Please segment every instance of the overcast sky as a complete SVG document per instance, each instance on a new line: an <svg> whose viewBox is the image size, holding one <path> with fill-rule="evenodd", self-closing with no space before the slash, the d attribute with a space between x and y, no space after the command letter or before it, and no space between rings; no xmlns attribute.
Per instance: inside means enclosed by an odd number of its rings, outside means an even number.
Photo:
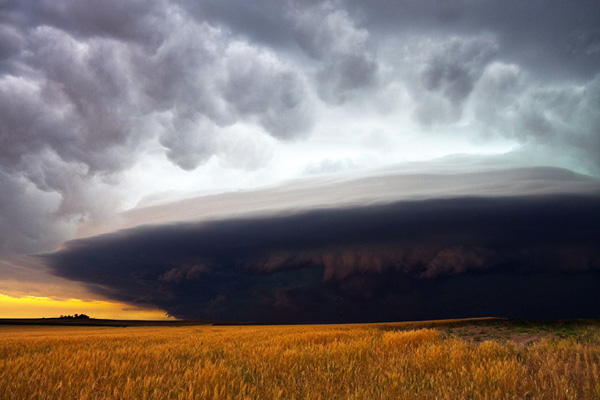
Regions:
<svg viewBox="0 0 600 400"><path fill-rule="evenodd" d="M168 273L174 268L192 268L193 283L210 271L229 271L258 258L232 239L229 250L240 257L218 261L217 250L190 254L151 268L133 261L119 267L126 277L106 281L98 272L118 259L72 265L84 254L114 254L108 250L116 242L146 243L147 234L166 242L187 232L198 241L223 226L242 226L245 233L312 218L314 210L331 210L333 218L341 222L372 206L377 219L389 211L400 226L405 215L401 203L427 221L429 205L438 214L438 200L453 198L452 210L468 214L467 198L486 198L500 208L499 198L513 197L509 214L515 219L531 208L530 197L553 204L570 199L597 217L600 170L600 4L595 1L428 0L322 1L62 1L0 1L0 294L101 299L154 306L180 317L219 317L189 310L211 303L228 318L242 318L226 312L237 305L215 306L226 296L233 297L233 282L246 281L237 302L252 296L254 309L273 306L275 297L303 311L317 304L291 292L289 284L308 270L304 290L327 304L349 297L326 276L325 255L351 245L344 240L299 245L294 256L288 242L275 246L267 231L255 245L267 254L308 260L291 275L259 282L253 274L225 275L187 287ZM540 270L527 267L502 270L507 261L515 265L533 264L530 254L550 254L539 238L528 241L535 250L498 241L498 231L476 230L467 223L465 231L490 236L486 243L473 244L474 233L433 245L419 259L422 266L452 254L462 254L467 266L450 270L468 280L448 284L447 293L471 280L507 272L521 286L522 273ZM592 249L600 229L597 218L587 220L588 233L573 236L587 219L570 211L539 206L557 222L574 218L555 238L578 237L559 249L581 256L578 271L598 279L600 255ZM422 249L426 234L408 242L377 227L381 240L359 248L365 262L379 252L397 280L434 281L441 279L395 259L401 256L390 245ZM365 319L378 302L359 303L361 313L345 316L351 320ZM157 284L172 296L168 303L150 296ZM490 267L472 278L473 259ZM529 235L547 226L516 225ZM51 253L62 247L62 252L42 260L28 255ZM140 269L148 268L147 286L139 282ZM573 270L565 265L551 268L554 275ZM377 314L381 318L416 318L420 316ZM301 232L308 237L325 228L316 226ZM180 222L199 224L208 220L217 225L180 226ZM326 319L337 312L334 306L317 318ZM311 320L311 314L300 311L296 320ZM411 299L428 297L433 285ZM269 319L268 313L254 312L253 318ZM581 276L568 275L575 289ZM460 220L452 220L451 228L461 231ZM360 234L351 240L369 241ZM122 285L135 286L129 294ZM87 237L84 242L64 242Z"/></svg>

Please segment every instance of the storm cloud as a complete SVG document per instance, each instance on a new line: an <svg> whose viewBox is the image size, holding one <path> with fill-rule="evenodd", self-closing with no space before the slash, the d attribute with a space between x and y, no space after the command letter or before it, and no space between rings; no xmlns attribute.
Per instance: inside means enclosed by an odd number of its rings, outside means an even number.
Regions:
<svg viewBox="0 0 600 400"><path fill-rule="evenodd" d="M184 170L193 170L219 153L224 160L240 155L218 131L224 127L242 123L257 124L267 136L287 141L306 136L310 131L313 120L306 80L297 68L267 48L255 46L207 21L199 22L175 5L165 3L117 2L106 1L89 6L70 2L3 2L0 33L2 40L0 71L0 169L7 178L2 179L3 209L20 202L18 196L27 196L26 202L40 202L45 206L47 197L53 198L42 217L49 223L41 235L55 238L56 244L72 235L78 220L106 215L112 207L118 206L123 190L117 187L122 173L134 167L150 142L162 146L167 159ZM255 160L227 162L228 166L251 169L264 163L261 158L269 157L271 149L257 146L264 142L260 133L245 141L257 147ZM18 235L26 235L27 225L34 223L25 217L10 226L0 225L2 237L16 230ZM94 200L96 190L112 193L111 205ZM19 184L20 190L10 190L9 184ZM9 251L8 247L0 245L0 250Z"/></svg>
<svg viewBox="0 0 600 400"><path fill-rule="evenodd" d="M249 6L222 2L124 2L108 0L87 5L69 1L3 1L0 11L0 163L4 210L11 204L40 202L42 216L50 224L41 231L40 250L70 237L82 220L101 219L135 199L123 182L129 171L141 169L141 159L151 157L156 164L167 162L191 172L217 158L223 170L251 171L282 168L269 162L293 152L291 144L308 138L316 131L321 142L329 144L361 120L396 118L385 131L404 123L404 130L427 138L434 131L450 131L483 143L496 137L515 142L534 152L550 152L553 160L565 158L579 169L596 174L600 167L598 134L599 114L598 96L600 60L597 5L582 1L546 5L505 2L375 1L367 7L354 1L306 2L254 2ZM36 222L24 218L0 223L0 235L27 235L27 227ZM328 160L327 156L290 169L287 178ZM402 133L390 133L385 148L389 154L394 142L403 143ZM350 124L328 129L335 120ZM351 166L361 163L343 156ZM1 252L11 252L7 245L0 245ZM98 192L110 193L99 201Z"/></svg>
<svg viewBox="0 0 600 400"><path fill-rule="evenodd" d="M96 292L122 301L153 304L180 318L221 321L298 322L342 322L494 315L508 317L597 317L599 296L596 289L600 279L600 196L540 195L505 197L467 197L402 202L384 205L307 211L260 218L242 218L196 223L145 226L67 243L65 249L43 257L59 276L83 282Z"/></svg>
<svg viewBox="0 0 600 400"><path fill-rule="evenodd" d="M600 5L584 0L545 3L497 0L448 2L440 0L373 1L335 0L320 2L259 0L242 4L223 1L98 1L94 2L9 0L0 4L0 274L18 267L7 259L58 249L65 241L101 232L110 235L72 243L50 258L57 273L94 285L85 273L80 277L66 255L83 254L120 236L127 243L171 230L208 240L212 229L239 224L244 233L263 223L265 229L312 218L329 208L342 221L371 209L383 218L382 203L397 205L387 211L401 219L399 210L440 206L443 193L461 213L470 199L521 196L523 201L509 211L517 214L544 196L571 195L577 204L590 196L579 174L567 191L550 190L533 175L528 182L517 180L529 190L517 191L509 179L491 189L481 174L496 179L488 166L501 158L500 167L554 167L600 177ZM541 243L521 252L515 242L502 251L494 240L480 245L441 240L439 245L410 235L369 240L366 236L337 244L324 239L322 249L302 242L314 233L304 231L298 247L276 246L266 235L257 246L264 254L230 243L231 260L212 252L183 256L173 266L159 256L145 284L135 259L121 284L99 281L94 291L135 303L145 296L175 315L217 316L191 313L189 304L211 304L215 310L233 310L231 293L238 291L248 300L258 285L281 290L266 290L265 309L256 297L251 314L240 317L261 320L286 314L284 304L304 310L354 296L363 286L367 300L356 300L357 309L366 310L378 301L397 304L377 282L389 281L441 294L443 284L500 275L505 265L511 265L524 291L531 266L549 258L548 279L572 273L554 264L561 257ZM464 159L463 171L473 175L431 176L431 159L462 153L493 161L476 163ZM149 211L135 205L163 195L186 199L152 211L163 216L140 223L159 224L116 233L105 228L134 227L134 217ZM588 244L560 246L554 248L576 253L583 272L569 276L573 283L583 274L595 275ZM318 320L337 315L328 305L321 315L289 313L291 320ZM199 191L215 195L211 208L200 209L193 198ZM194 286L201 277L221 295L197 295ZM175 299L168 304L151 297L158 289L174 299L189 296L177 310ZM190 207L174 214L192 216L192 225L182 224L169 210ZM365 314L340 308L345 320L361 320ZM141 292L127 297L122 289L135 281ZM442 157L440 171L458 165ZM366 265L381 265L381 271L359 271ZM349 174L337 179L326 176L339 171ZM292 286L303 277L314 284ZM259 314L270 307L279 310L274 314ZM551 168L538 172L557 176ZM292 183L309 175L316 179ZM411 185L421 178L427 185Z"/></svg>

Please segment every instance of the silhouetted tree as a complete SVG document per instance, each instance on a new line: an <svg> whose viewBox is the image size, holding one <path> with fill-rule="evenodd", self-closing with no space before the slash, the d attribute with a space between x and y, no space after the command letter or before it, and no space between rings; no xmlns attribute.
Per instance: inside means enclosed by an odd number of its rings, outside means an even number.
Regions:
<svg viewBox="0 0 600 400"><path fill-rule="evenodd" d="M65 319L87 319L91 318L87 315L85 314L77 314L73 315L62 315L58 318Z"/></svg>

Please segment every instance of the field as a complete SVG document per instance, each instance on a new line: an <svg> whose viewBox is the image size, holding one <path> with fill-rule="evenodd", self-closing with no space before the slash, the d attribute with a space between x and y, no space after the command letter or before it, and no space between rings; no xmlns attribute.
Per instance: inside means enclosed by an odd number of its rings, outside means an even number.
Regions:
<svg viewBox="0 0 600 400"><path fill-rule="evenodd" d="M480 399L600 399L600 324L596 321L574 321L531 323L492 319L387 324L298 326L141 326L119 327L97 326L0 326L0 399L244 399L455 399L459 398Z"/></svg>

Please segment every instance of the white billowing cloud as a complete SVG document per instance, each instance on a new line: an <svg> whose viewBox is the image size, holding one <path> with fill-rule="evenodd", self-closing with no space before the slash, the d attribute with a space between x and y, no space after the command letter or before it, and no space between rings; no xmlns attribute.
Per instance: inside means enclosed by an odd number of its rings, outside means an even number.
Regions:
<svg viewBox="0 0 600 400"><path fill-rule="evenodd" d="M2 251L40 251L55 246L71 234L78 220L98 217L119 209L119 199L128 189L118 186L123 173L135 166L139 158L150 147L163 146L165 159L185 170L194 170L215 156L221 158L225 167L253 170L265 165L271 157L272 148L259 149L266 136L288 141L307 136L313 123L311 100L305 79L297 69L268 48L257 47L206 21L198 22L177 6L161 3L98 3L88 8L72 2L32 3L29 11L11 3L6 14L8 23L1 23L0 76L0 170L6 178L2 180L2 209L11 209L21 204L33 204L51 194L53 201L33 212L17 212L2 227L2 237L16 233L11 240L3 240ZM221 129L237 124L250 124L256 137L246 139L254 147L245 152L221 134ZM52 234L53 240L27 239L34 218L48 225L47 229L38 229L39 235ZM12 187L19 184L26 185L20 192Z"/></svg>
<svg viewBox="0 0 600 400"><path fill-rule="evenodd" d="M308 135L312 123L311 110L305 81L295 69L268 49L261 49L239 40L206 22L200 24L175 7L165 7L160 14L153 8L153 18L141 19L149 24L160 16L162 24L158 31L140 21L134 32L121 32L120 17L115 16L114 26L105 21L113 15L113 11L99 12L99 17L93 17L75 5L72 12L90 19L90 36L79 36L81 25L73 32L48 25L41 25L24 32L30 50L21 62L28 64L29 72L21 77L8 76L6 84L21 97L6 95L7 107L20 108L9 117L30 137L11 138L21 143L21 153L31 152L31 143L50 147L64 160L84 163L92 172L121 171L135 163L132 153L141 142L157 139L166 148L168 158L177 164L182 156L181 166L191 170L206 161L216 150L213 140L217 129L239 122L257 124L274 137L287 140ZM49 114L47 123L35 130L20 120L33 120L32 113L38 115L41 108ZM51 15L61 16L70 8L61 2ZM141 39L145 33L155 39L147 43ZM104 29L118 29L109 35ZM137 11L143 14L146 9L137 7ZM165 114L171 117L165 124ZM22 109L23 101L29 104Z"/></svg>
<svg viewBox="0 0 600 400"><path fill-rule="evenodd" d="M216 127L212 121L202 115L198 115L188 119L180 118L171 118L163 127L160 138L160 143L167 149L166 154L168 159L178 166L185 170L192 170L204 163L214 154L216 145L215 143Z"/></svg>
<svg viewBox="0 0 600 400"><path fill-rule="evenodd" d="M231 168L249 171L257 170L266 166L272 160L274 149L274 139L264 135L258 135L251 130L243 128L239 126L235 126L230 129L224 131L220 138L218 156L222 165L226 168Z"/></svg>
<svg viewBox="0 0 600 400"><path fill-rule="evenodd" d="M363 89L373 86L377 83L378 66L375 51L370 42L370 35L366 29L357 27L356 23L345 10L337 8L330 3L324 3L319 5L306 8L294 13L295 31L295 38L302 49L311 57L319 62L316 80L320 97L326 102L341 103L358 93Z"/></svg>
<svg viewBox="0 0 600 400"><path fill-rule="evenodd" d="M276 138L286 140L308 135L311 124L311 109L305 84L300 76L294 69L277 59L272 53L259 51L247 45L240 43L234 43L226 50L226 69L228 73L223 89L225 99L231 102L238 114L250 116L254 116L267 132Z"/></svg>
<svg viewBox="0 0 600 400"><path fill-rule="evenodd" d="M274 183L309 173L368 168L407 159L416 160L458 152L491 152L511 146L534 153L543 148L556 166L559 155L581 171L598 172L600 79L589 72L598 71L597 28L589 19L595 6L576 2L569 5L572 15L563 12L566 6L527 5L518 13L507 3L495 0L481 3L461 2L441 8L439 1L374 2L369 6L349 0L318 3L256 1L251 5L235 7L223 2L104 1L87 4L64 0L42 2L4 1L0 18L0 208L11 212L0 220L0 253L48 251L72 235L82 221L100 220L156 190L241 188ZM539 67L546 60L566 60L564 45L572 53L573 69L556 64L549 73ZM520 19L539 14L543 19L531 19L531 33ZM561 21L551 29L546 21Z"/></svg>

